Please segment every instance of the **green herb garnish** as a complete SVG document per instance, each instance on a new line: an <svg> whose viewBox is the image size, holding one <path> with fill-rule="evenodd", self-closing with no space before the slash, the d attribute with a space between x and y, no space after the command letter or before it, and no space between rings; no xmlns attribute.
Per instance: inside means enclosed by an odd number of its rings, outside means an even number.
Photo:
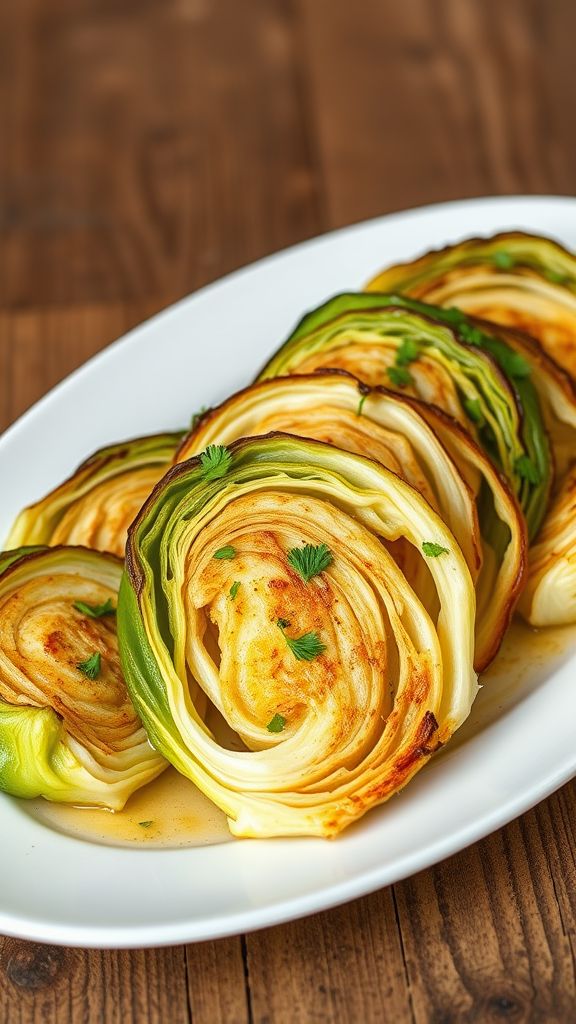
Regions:
<svg viewBox="0 0 576 1024"><path fill-rule="evenodd" d="M328 546L324 543L316 546L309 544L304 545L302 548L294 548L289 551L287 557L288 563L302 578L306 582L322 572L333 562L333 556Z"/></svg>
<svg viewBox="0 0 576 1024"><path fill-rule="evenodd" d="M219 445L209 445L204 452L201 453L200 458L202 467L201 478L206 481L212 481L224 477L230 468L231 462L231 454L225 446Z"/></svg>
<svg viewBox="0 0 576 1024"><path fill-rule="evenodd" d="M408 338L404 338L397 350L395 362L398 367L406 366L415 361L419 355L419 345L414 339Z"/></svg>
<svg viewBox="0 0 576 1024"><path fill-rule="evenodd" d="M563 285L569 285L571 282L571 278L566 274L551 270L545 270L544 275L548 281L554 284Z"/></svg>
<svg viewBox="0 0 576 1024"><path fill-rule="evenodd" d="M528 455L523 455L516 459L514 466L516 472L521 478L526 480L535 486L541 482L539 470Z"/></svg>
<svg viewBox="0 0 576 1024"><path fill-rule="evenodd" d="M236 550L233 546L229 545L221 548L216 551L213 556L214 559L225 560L230 560L236 557Z"/></svg>
<svg viewBox="0 0 576 1024"><path fill-rule="evenodd" d="M323 644L316 633L311 631L304 634L296 638L289 638L284 631L290 624L286 619L278 619L277 624L282 631L287 644L297 660L311 661L316 657L322 654L326 649L326 645Z"/></svg>
<svg viewBox="0 0 576 1024"><path fill-rule="evenodd" d="M74 602L73 607L81 613L91 618L97 619L109 615L115 614L116 609L110 598L102 604L98 605L90 605L82 601Z"/></svg>
<svg viewBox="0 0 576 1024"><path fill-rule="evenodd" d="M268 724L266 728L271 733L280 733L283 731L286 724L286 720L285 717L277 713L274 716Z"/></svg>
<svg viewBox="0 0 576 1024"><path fill-rule="evenodd" d="M493 253L493 261L498 270L508 270L513 268L516 262L513 256L505 250L499 250Z"/></svg>
<svg viewBox="0 0 576 1024"><path fill-rule="evenodd" d="M231 586L229 592L231 600L234 601L237 595L240 585L240 581L235 581Z"/></svg>
<svg viewBox="0 0 576 1024"><path fill-rule="evenodd" d="M81 663L77 663L76 667L87 677L92 680L96 679L100 673L101 667L101 656L99 652L95 652Z"/></svg>
<svg viewBox="0 0 576 1024"><path fill-rule="evenodd" d="M153 820L144 820L146 821L142 821L138 822L138 825L143 828L148 828L153 824Z"/></svg>
<svg viewBox="0 0 576 1024"><path fill-rule="evenodd" d="M413 378L409 371L403 367L397 366L391 366L386 369L387 376L394 385L401 388L409 385L413 383Z"/></svg>
<svg viewBox="0 0 576 1024"><path fill-rule="evenodd" d="M457 332L459 335L466 343L481 347L485 344L486 337L481 330L468 323L455 321L457 325Z"/></svg>
<svg viewBox="0 0 576 1024"><path fill-rule="evenodd" d="M368 396L367 394L363 394L360 399L358 405L356 412L356 416L361 416L364 404Z"/></svg>
<svg viewBox="0 0 576 1024"><path fill-rule="evenodd" d="M449 549L438 544L434 542L426 541L422 543L422 549L425 555L432 557L437 557L444 553L449 553Z"/></svg>

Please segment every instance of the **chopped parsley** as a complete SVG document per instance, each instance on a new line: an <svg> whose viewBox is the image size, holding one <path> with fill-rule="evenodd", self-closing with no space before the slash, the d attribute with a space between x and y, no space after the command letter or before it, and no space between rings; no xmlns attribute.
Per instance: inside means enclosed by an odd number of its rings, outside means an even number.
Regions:
<svg viewBox="0 0 576 1024"><path fill-rule="evenodd" d="M426 541L422 543L422 549L425 555L432 557L437 557L444 553L449 553L449 549L438 544L433 542Z"/></svg>
<svg viewBox="0 0 576 1024"><path fill-rule="evenodd" d="M94 652L84 661L80 663L77 663L76 667L88 678L94 680L99 676L101 668L101 656L99 652Z"/></svg>
<svg viewBox="0 0 576 1024"><path fill-rule="evenodd" d="M502 270L509 270L513 268L516 262L513 256L505 250L498 250L494 252L492 259L497 269Z"/></svg>
<svg viewBox="0 0 576 1024"><path fill-rule="evenodd" d="M234 581L230 588L229 594L232 601L234 601L237 595L238 591L240 587L240 581Z"/></svg>
<svg viewBox="0 0 576 1024"><path fill-rule="evenodd" d="M469 344L475 345L481 347L485 344L486 337L480 329L464 321L457 325L457 331L460 337Z"/></svg>
<svg viewBox="0 0 576 1024"><path fill-rule="evenodd" d="M146 821L142 821L138 822L138 825L143 828L148 828L153 824L153 820L144 820Z"/></svg>
<svg viewBox="0 0 576 1024"><path fill-rule="evenodd" d="M82 601L74 602L73 607L82 614L86 615L88 617L96 619L109 615L115 614L116 609L110 598L100 605L90 605Z"/></svg>
<svg viewBox="0 0 576 1024"><path fill-rule="evenodd" d="M571 281L570 276L556 271L550 270L545 270L544 275L548 281L554 284L563 285L570 285Z"/></svg>
<svg viewBox="0 0 576 1024"><path fill-rule="evenodd" d="M213 556L214 559L225 560L230 560L236 557L236 550L233 546L229 545L221 548L216 551Z"/></svg>
<svg viewBox="0 0 576 1024"><path fill-rule="evenodd" d="M406 366L415 361L419 355L419 345L414 339L408 338L402 339L402 341L397 351L395 360L396 366L401 367Z"/></svg>
<svg viewBox="0 0 576 1024"><path fill-rule="evenodd" d="M280 733L284 730L286 723L285 717L277 713L273 717L266 727L270 733Z"/></svg>
<svg viewBox="0 0 576 1024"><path fill-rule="evenodd" d="M322 654L326 650L326 646L321 641L317 633L310 631L296 638L288 637L284 631L290 624L286 619L277 619L277 625L282 631L287 644L297 660L311 661L316 657Z"/></svg>
<svg viewBox="0 0 576 1024"><path fill-rule="evenodd" d="M401 388L409 385L413 383L413 379L410 373L406 368L399 366L391 366L386 369L387 376L394 385Z"/></svg>
<svg viewBox="0 0 576 1024"><path fill-rule="evenodd" d="M212 481L224 477L230 468L231 462L231 454L225 446L219 445L209 445L204 452L201 453L200 458L202 469L201 474L201 478L206 481Z"/></svg>
<svg viewBox="0 0 576 1024"><path fill-rule="evenodd" d="M516 459L514 466L516 472L521 478L526 480L535 486L541 482L540 474L536 466L528 455L524 455Z"/></svg>
<svg viewBox="0 0 576 1024"><path fill-rule="evenodd" d="M324 543L316 546L309 544L304 545L302 548L293 548L288 553L287 559L289 564L301 577L306 582L322 572L333 562L333 556L328 546Z"/></svg>

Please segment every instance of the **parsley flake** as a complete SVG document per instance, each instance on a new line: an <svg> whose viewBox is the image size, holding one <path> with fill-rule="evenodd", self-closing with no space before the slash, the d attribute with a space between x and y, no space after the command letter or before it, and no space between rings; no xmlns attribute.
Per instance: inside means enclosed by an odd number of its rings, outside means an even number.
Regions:
<svg viewBox="0 0 576 1024"><path fill-rule="evenodd" d="M278 619L277 624L282 631L287 644L297 660L311 661L316 657L322 654L326 649L326 645L322 643L317 633L310 631L296 638L292 638L287 636L284 631L290 623L283 619Z"/></svg>
<svg viewBox="0 0 576 1024"><path fill-rule="evenodd" d="M206 481L212 481L224 477L230 468L232 455L225 446L219 445L209 445L204 452L201 453L200 460L202 467L201 478Z"/></svg>
<svg viewBox="0 0 576 1024"><path fill-rule="evenodd" d="M462 339L469 344L475 345L481 347L485 344L486 337L482 331L470 324L463 321L457 325L457 332Z"/></svg>
<svg viewBox="0 0 576 1024"><path fill-rule="evenodd" d="M413 339L409 338L402 339L402 341L397 351L395 360L396 366L401 367L406 366L413 362L418 358L419 352L419 347L417 342Z"/></svg>
<svg viewBox="0 0 576 1024"><path fill-rule="evenodd" d="M516 262L513 256L505 250L499 250L493 253L493 262L497 269L502 270L508 270L514 267Z"/></svg>
<svg viewBox="0 0 576 1024"><path fill-rule="evenodd" d="M438 544L434 542L426 541L422 543L422 549L425 555L432 557L437 557L444 553L449 553L449 549Z"/></svg>
<svg viewBox="0 0 576 1024"><path fill-rule="evenodd" d="M76 667L88 678L94 680L99 676L101 668L101 656L99 652L94 652L84 661L80 663L77 663Z"/></svg>
<svg viewBox="0 0 576 1024"><path fill-rule="evenodd" d="M148 828L153 824L153 820L144 820L146 821L142 821L138 822L138 825L143 828Z"/></svg>
<svg viewBox="0 0 576 1024"><path fill-rule="evenodd" d="M288 552L287 559L289 564L302 578L307 583L315 576L323 572L333 561L333 556L328 546L324 543L316 546L308 543L301 548L293 548Z"/></svg>
<svg viewBox="0 0 576 1024"><path fill-rule="evenodd" d="M548 281L554 284L563 285L568 285L571 283L571 279L568 275L552 270L544 270L544 275Z"/></svg>
<svg viewBox="0 0 576 1024"><path fill-rule="evenodd" d="M523 455L516 459L514 466L516 472L521 478L527 480L530 484L537 485L542 481L538 469L529 456Z"/></svg>
<svg viewBox="0 0 576 1024"><path fill-rule="evenodd" d="M82 614L86 615L88 617L96 619L109 615L115 614L116 610L111 599L110 599L99 605L90 605L82 601L74 602L73 607Z"/></svg>
<svg viewBox="0 0 576 1024"><path fill-rule="evenodd" d="M285 717L277 713L273 717L266 727L270 733L280 733L283 731L286 724L286 720Z"/></svg>
<svg viewBox="0 0 576 1024"><path fill-rule="evenodd" d="M229 545L221 548L216 551L213 556L214 559L225 560L230 560L236 557L236 550L233 546Z"/></svg>
<svg viewBox="0 0 576 1024"><path fill-rule="evenodd" d="M413 383L413 379L409 371L403 367L397 366L391 366L386 369L387 376L394 385L401 388L409 385Z"/></svg>
<svg viewBox="0 0 576 1024"><path fill-rule="evenodd" d="M238 591L240 587L240 581L235 581L231 586L229 592L230 598L233 602L237 595Z"/></svg>

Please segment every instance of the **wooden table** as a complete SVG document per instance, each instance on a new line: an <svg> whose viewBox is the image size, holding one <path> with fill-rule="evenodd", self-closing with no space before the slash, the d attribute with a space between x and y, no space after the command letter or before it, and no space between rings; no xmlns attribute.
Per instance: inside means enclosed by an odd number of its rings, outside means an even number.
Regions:
<svg viewBox="0 0 576 1024"><path fill-rule="evenodd" d="M0 8L0 410L3 427L84 358L154 311L234 267L318 232L380 213L449 198L495 193L571 193L576 179L576 136L574 131L576 6L571 0L203 0L7 0ZM252 935L185 947L131 952L88 952L0 939L0 1023L77 1022L193 1024L307 1022L571 1021L576 1019L574 938L576 929L575 788L571 785L487 840L403 883L339 909Z"/></svg>

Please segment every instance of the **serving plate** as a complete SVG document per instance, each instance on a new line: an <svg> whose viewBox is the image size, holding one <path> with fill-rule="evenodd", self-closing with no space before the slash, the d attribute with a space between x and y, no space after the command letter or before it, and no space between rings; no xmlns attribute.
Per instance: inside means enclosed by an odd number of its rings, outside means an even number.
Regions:
<svg viewBox="0 0 576 1024"><path fill-rule="evenodd" d="M576 774L576 744L574 740L576 647L574 630L551 630L540 638L516 627L479 697L469 721L444 753L432 760L406 790L333 841L309 839L242 841L180 849L128 848L94 844L47 827L20 801L0 796L1 865L0 932L36 940L91 947L129 947L168 944L212 938L269 925L335 905L401 879L457 851L514 818ZM520 228L545 233L576 249L576 199L505 197L449 203L388 216L309 241L237 272L169 308L106 349L42 399L0 438L0 535L4 536L16 512L55 485L95 448L128 436L181 427L196 408L217 402L250 379L304 311L338 291L359 288L380 267L470 235Z"/></svg>

